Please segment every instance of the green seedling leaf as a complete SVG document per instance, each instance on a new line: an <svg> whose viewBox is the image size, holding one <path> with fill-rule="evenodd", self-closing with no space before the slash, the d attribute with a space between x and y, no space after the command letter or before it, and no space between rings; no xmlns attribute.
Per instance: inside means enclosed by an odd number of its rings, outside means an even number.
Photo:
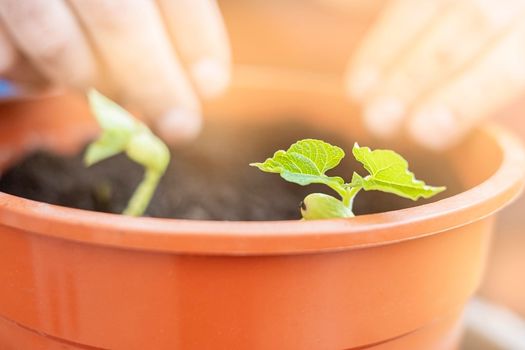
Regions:
<svg viewBox="0 0 525 350"><path fill-rule="evenodd" d="M336 218L346 218L354 216L352 209L355 196L362 190L377 190L391 193L414 200L421 198L429 198L445 190L445 187L435 187L426 185L423 181L416 179L413 173L408 170L408 162L398 154L389 150L371 150L367 147L361 147L356 143L353 149L353 154L369 173L365 178L355 172L351 183L345 183L341 177L325 175L327 171L337 166L345 155L342 149L320 140L306 139L294 143L287 151L279 150L273 156L262 163L250 163L264 172L277 173L286 180L303 186L314 183L326 184L340 195L341 200L325 194L314 193L307 196L304 200L301 207L301 214L305 220Z"/></svg>
<svg viewBox="0 0 525 350"><path fill-rule="evenodd" d="M339 200L329 195L318 193L313 193L306 196L301 205L301 211L302 217L306 220L328 219L333 218L342 218L353 217L354 215L351 209L347 207Z"/></svg>
<svg viewBox="0 0 525 350"><path fill-rule="evenodd" d="M126 131L115 129L110 129L104 131L96 141L90 144L84 156L84 162L86 166L90 166L124 151L130 138L130 133Z"/></svg>
<svg viewBox="0 0 525 350"><path fill-rule="evenodd" d="M422 181L416 179L414 174L408 168L408 162L401 156L395 152L390 150L372 150L367 147L361 147L356 143L353 148L353 154L356 160L360 162L369 173L370 175L363 177L356 173L352 176L352 186L361 186L365 191L376 190L395 194L402 197L414 200L421 198L429 198L445 190L445 187L435 187L427 185Z"/></svg>
<svg viewBox="0 0 525 350"><path fill-rule="evenodd" d="M90 108L102 130L102 133L98 139L89 146L84 157L84 161L87 166L90 166L117 154L125 151L130 140L141 128L141 123L125 110L109 99L93 89L88 92L88 97Z"/></svg>
<svg viewBox="0 0 525 350"><path fill-rule="evenodd" d="M112 130L110 129L132 132L137 127L138 121L128 112L120 106L94 89L91 89L88 93L88 98L91 110L102 129L107 130Z"/></svg>
<svg viewBox="0 0 525 350"><path fill-rule="evenodd" d="M344 151L340 148L320 140L310 139L306 139L297 142L290 146L286 151L280 150L276 152L273 157L268 159L262 163L251 163L250 165L256 167L265 172L274 173L278 173L286 180L303 186L314 183L320 183L328 185L338 191L344 181L341 177L327 176L325 172L337 166L345 155Z"/></svg>
<svg viewBox="0 0 525 350"><path fill-rule="evenodd" d="M91 90L88 94L89 103L93 113L102 129L102 133L99 138L89 145L84 157L85 166L90 166L122 152L126 153L129 158L145 168L144 178L137 188L129 202L123 214L135 216L142 215L151 200L156 188L170 161L170 155L168 147L157 137L151 132L147 126L135 118L124 109L95 90Z"/></svg>

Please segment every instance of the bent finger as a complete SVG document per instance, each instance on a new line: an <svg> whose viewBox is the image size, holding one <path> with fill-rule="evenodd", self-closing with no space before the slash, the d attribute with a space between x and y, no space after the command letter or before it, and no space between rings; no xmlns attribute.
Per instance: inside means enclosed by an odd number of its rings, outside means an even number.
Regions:
<svg viewBox="0 0 525 350"><path fill-rule="evenodd" d="M168 141L175 142L195 136L200 128L199 103L179 60L174 51L162 23L158 9L154 1L146 0L69 0L77 11L107 67L118 97L122 102L140 110L148 117L155 120L159 132Z"/></svg>
<svg viewBox="0 0 525 350"><path fill-rule="evenodd" d="M409 121L409 132L414 139L423 145L438 150L448 148L459 142L466 133L482 119L496 112L508 103L522 94L525 89L525 30L525 22L519 23L476 63L450 83L443 86L431 94L417 105Z"/></svg>
<svg viewBox="0 0 525 350"><path fill-rule="evenodd" d="M45 78L17 49L14 45L10 37L2 23L0 21L0 78L3 82L4 97L11 98L37 94L49 89L49 83Z"/></svg>
<svg viewBox="0 0 525 350"><path fill-rule="evenodd" d="M450 0L435 0L431 1L411 0L395 0L383 10L381 16L364 38L359 48L350 61L345 74L345 83L347 92L354 100L362 101L374 88L388 68L398 59L402 52L408 50L420 34L450 2Z"/></svg>
<svg viewBox="0 0 525 350"><path fill-rule="evenodd" d="M0 75L4 74L14 65L18 55L17 51L7 33L2 23L0 23Z"/></svg>
<svg viewBox="0 0 525 350"><path fill-rule="evenodd" d="M217 4L215 0L159 0L160 7L167 25L174 40L179 54L189 70L190 75L200 94L204 97L213 97L221 93L228 85L230 78L230 65L231 58L227 33Z"/></svg>
<svg viewBox="0 0 525 350"><path fill-rule="evenodd" d="M70 10L62 0L2 0L0 4L0 14L9 32L22 52L26 55L28 59L52 81L61 84L69 85L80 88L85 88L93 85L96 79L96 63L88 44L79 26Z"/></svg>
<svg viewBox="0 0 525 350"><path fill-rule="evenodd" d="M516 21L521 19L525 6L525 2L521 0L472 0L458 2L448 8L438 21L434 22L413 48L406 53L402 59L393 66L366 103L364 110L364 118L371 131L378 133L382 136L391 136L401 128L407 111L416 103L417 99L433 88L442 84L457 74L480 55L508 30ZM399 106L395 109L384 108L385 104Z"/></svg>

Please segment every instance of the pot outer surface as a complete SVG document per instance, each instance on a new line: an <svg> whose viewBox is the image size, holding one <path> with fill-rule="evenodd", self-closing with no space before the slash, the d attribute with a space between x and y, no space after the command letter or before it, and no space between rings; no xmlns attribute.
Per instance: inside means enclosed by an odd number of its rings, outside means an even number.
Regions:
<svg viewBox="0 0 525 350"><path fill-rule="evenodd" d="M314 349L375 348L382 349L411 348L452 349L458 337L457 314L479 283L489 242L492 218L476 215L502 205L514 196L520 185L517 180L495 199L488 198L474 209L447 214L447 209L481 192L492 193L493 189L483 184L504 162L504 154L492 135L479 131L461 147L464 152L450 152L446 157L464 188L481 187L457 198L403 211L361 217L351 221L315 223L216 223L216 233L208 231L210 224L144 219L126 219L111 215L57 208L0 194L0 215L1 279L7 287L0 290L1 341L7 349L31 342L58 343L62 346L114 349L174 348L189 349ZM350 140L373 145L334 82L300 77L283 81L275 77L269 85L267 74L239 72L234 87L226 97L207 107L207 114L221 120L249 120L270 124L286 115L300 115L311 128L323 128ZM4 167L36 148L76 153L94 129L83 102L77 96L3 107L0 134ZM352 248L314 250L311 245L298 252L248 252L256 244L267 249L290 249L305 234L309 244L328 245L340 239L353 240L381 239L378 245L359 244ZM200 254L197 249L218 249L229 241L231 253ZM391 237L408 237L432 227L442 233L395 240ZM183 240L192 247L186 251L173 249L173 242ZM439 220L416 221L413 216L441 215ZM202 228L204 233L182 234L189 227ZM401 152L412 147L399 141L395 147ZM293 232L298 226L306 230L298 236ZM362 227L371 227L369 232L356 230ZM462 219L463 225L452 225Z"/></svg>

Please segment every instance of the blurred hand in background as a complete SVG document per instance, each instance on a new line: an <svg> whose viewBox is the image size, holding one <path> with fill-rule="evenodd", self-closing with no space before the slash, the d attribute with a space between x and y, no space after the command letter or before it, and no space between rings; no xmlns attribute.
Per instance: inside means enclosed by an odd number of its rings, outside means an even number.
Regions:
<svg viewBox="0 0 525 350"><path fill-rule="evenodd" d="M345 80L347 90L351 97L362 104L365 123L373 134L383 137L391 137L406 129L412 137L422 145L439 150L453 145L483 118L494 113L525 92L525 0L434 0L430 1L412 0L394 0L384 9L380 18L367 34L349 65Z"/></svg>
<svg viewBox="0 0 525 350"><path fill-rule="evenodd" d="M0 5L0 76L9 79L17 86L21 93L39 90L46 86L84 89L95 86L124 104L140 111L153 123L164 138L173 142L191 138L199 131L201 122L199 97L206 98L216 96L227 87L230 77L230 53L227 35L215 0L1 0Z"/></svg>
<svg viewBox="0 0 525 350"><path fill-rule="evenodd" d="M227 87L230 77L230 51L226 31L215 0L1 0L0 5L0 76L15 82L20 91L39 91L45 86L84 88L95 86L127 106L140 111L155 124L163 137L174 142L192 138L200 129L200 99L216 96ZM387 138L406 130L420 143L433 149L444 149L458 141L477 123L525 92L525 0L393 0L388 2L379 19L363 39L362 44L350 62L345 79L348 93L363 106L365 121L372 133ZM319 0L357 11L366 0ZM272 7L284 6L284 2L275 2ZM242 7L241 2L227 6Z"/></svg>

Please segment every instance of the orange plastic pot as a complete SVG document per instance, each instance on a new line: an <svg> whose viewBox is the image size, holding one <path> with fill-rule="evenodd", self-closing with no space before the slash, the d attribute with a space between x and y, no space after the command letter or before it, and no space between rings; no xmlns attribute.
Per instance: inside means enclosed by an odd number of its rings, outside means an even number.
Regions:
<svg viewBox="0 0 525 350"><path fill-rule="evenodd" d="M40 349L281 349L289 350L350 349L455 349L460 336L462 307L478 286L482 274L495 213L515 198L523 185L525 168L524 150L514 138L493 125L476 131L460 148L448 155L466 191L440 201L402 210L353 218L348 220L261 222L215 222L126 217L54 206L0 193L0 348L5 350ZM270 124L282 115L301 115L306 123L335 130L349 139L367 140L355 114L342 95L336 78L244 67L236 69L234 86L226 97L206 107L206 114L218 118L240 118ZM48 147L58 152L74 152L96 130L82 98L70 96L3 106L0 111L0 165L1 169L36 147Z"/></svg>

